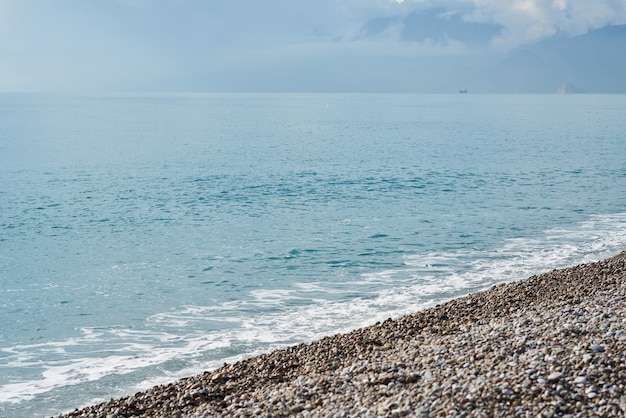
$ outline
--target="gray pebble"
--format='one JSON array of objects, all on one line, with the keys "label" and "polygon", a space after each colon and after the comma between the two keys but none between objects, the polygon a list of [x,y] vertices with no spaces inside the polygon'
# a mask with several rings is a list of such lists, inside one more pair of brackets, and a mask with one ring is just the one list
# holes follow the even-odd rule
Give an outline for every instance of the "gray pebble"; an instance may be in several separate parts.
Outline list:
[{"label": "gray pebble", "polygon": [[605,347],[601,345],[595,344],[589,346],[589,349],[595,352],[603,352],[605,351]]},{"label": "gray pebble", "polygon": [[[626,417],[626,396],[623,379],[626,370],[626,337],[619,331],[626,325],[626,252],[610,259],[553,271],[516,282],[501,285],[419,312],[345,334],[330,336],[311,343],[289,347],[242,361],[117,400],[113,400],[65,414],[67,418],[105,417],[170,418],[177,415],[188,418],[272,416],[337,417],[417,416],[422,417],[464,416],[469,417],[496,416],[544,417],[579,416]],[[598,355],[608,347],[611,355]]]}]

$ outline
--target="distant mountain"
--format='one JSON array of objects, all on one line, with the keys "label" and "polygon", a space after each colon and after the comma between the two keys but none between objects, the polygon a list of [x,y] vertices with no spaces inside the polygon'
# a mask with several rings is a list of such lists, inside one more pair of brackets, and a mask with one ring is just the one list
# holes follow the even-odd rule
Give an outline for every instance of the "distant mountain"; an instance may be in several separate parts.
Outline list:
[{"label": "distant mountain", "polygon": [[575,85],[567,83],[566,83],[556,89],[554,93],[563,94],[564,94],[586,93],[587,92],[583,89]]},{"label": "distant mountain", "polygon": [[[463,21],[460,14],[449,14],[438,8],[403,16],[377,18],[368,21],[361,27],[360,38],[330,48],[325,45],[301,50],[297,48],[266,54],[261,51],[254,54],[236,56],[231,61],[215,59],[207,66],[198,68],[187,74],[144,85],[143,90],[190,91],[281,91],[332,92],[392,92],[453,93],[467,89],[471,93],[626,93],[626,25],[606,27],[575,37],[555,36],[537,43],[516,49],[503,56],[490,48],[491,42],[503,29],[496,25],[482,24]],[[380,48],[395,42],[414,43],[428,43],[432,48],[423,48],[413,56],[409,47],[397,55],[391,47],[389,52]],[[451,40],[470,46],[462,53],[450,52],[446,45]],[[366,44],[373,48],[362,48]]]},{"label": "distant mountain", "polygon": [[[430,62],[425,64],[425,58],[416,57],[414,63],[416,77],[429,78],[429,84],[407,81],[405,85],[419,89],[438,88],[448,85],[451,91],[454,84],[475,92],[532,93],[551,93],[556,91],[571,93],[626,93],[626,25],[601,28],[580,36],[570,37],[560,34],[536,43],[517,48],[495,62],[480,61],[469,57],[457,57],[453,67],[436,57],[427,58]],[[392,32],[403,41],[443,45],[452,40],[470,46],[487,46],[504,30],[500,25],[464,21],[460,12],[452,12],[436,8],[411,13],[407,15],[372,19],[362,26],[361,37],[375,39]],[[437,67],[440,74],[432,73]]]},{"label": "distant mountain", "polygon": [[514,50],[498,63],[482,72],[475,80],[473,90],[492,92],[520,92],[543,93],[558,91],[572,93],[626,93],[626,25],[602,28],[577,37],[566,38],[558,35],[535,44]]},{"label": "distant mountain", "polygon": [[509,55],[503,60],[488,70],[484,75],[481,88],[476,90],[516,92],[531,92],[536,93],[549,91],[554,89],[553,85],[552,77],[547,75],[551,73],[550,64],[537,54],[529,49],[518,49]]}]

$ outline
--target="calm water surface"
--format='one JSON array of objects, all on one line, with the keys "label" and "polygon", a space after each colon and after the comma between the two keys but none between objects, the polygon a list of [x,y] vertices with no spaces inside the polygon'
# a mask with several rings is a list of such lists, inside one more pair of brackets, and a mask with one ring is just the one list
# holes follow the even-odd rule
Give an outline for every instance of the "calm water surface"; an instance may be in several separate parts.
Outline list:
[{"label": "calm water surface", "polygon": [[81,97],[0,94],[0,417],[42,417],[129,393],[278,347],[348,330],[413,311],[505,281],[519,279],[549,269],[604,258],[626,248],[626,96],[564,95],[395,95],[210,94],[204,95],[128,95]]}]

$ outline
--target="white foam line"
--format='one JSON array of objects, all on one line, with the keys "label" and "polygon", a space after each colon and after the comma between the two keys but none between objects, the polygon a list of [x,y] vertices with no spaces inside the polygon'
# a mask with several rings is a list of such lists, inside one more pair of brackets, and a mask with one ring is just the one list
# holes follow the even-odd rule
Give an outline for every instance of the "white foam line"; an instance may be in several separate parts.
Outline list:
[{"label": "white foam line", "polygon": [[[0,387],[0,402],[17,403],[33,399],[37,394],[44,393],[56,387],[72,385],[99,380],[105,376],[113,374],[124,375],[132,372],[138,369],[160,364],[175,358],[193,357],[207,351],[230,346],[230,341],[217,340],[209,336],[199,336],[185,340],[185,344],[178,347],[156,347],[152,344],[143,344],[136,342],[127,342],[116,350],[106,350],[114,353],[101,358],[90,356],[54,361],[43,364],[34,360],[30,365],[44,367],[40,379],[23,382],[6,384]],[[28,363],[12,363],[11,367],[28,365]],[[34,354],[31,358],[37,358]],[[122,355],[127,352],[131,354]],[[134,333],[127,333],[129,336]]]},{"label": "white foam line", "polygon": [[[12,357],[7,367],[39,367],[43,369],[42,378],[25,382],[8,383],[0,387],[0,402],[21,402],[57,387],[98,380],[107,375],[130,373],[141,368],[157,365],[173,359],[191,360],[205,358],[212,350],[242,345],[249,351],[227,357],[237,359],[285,345],[313,340],[332,333],[344,332],[383,320],[419,310],[461,294],[466,290],[487,287],[499,282],[516,280],[547,270],[585,261],[594,261],[619,252],[626,247],[626,213],[606,216],[595,216],[576,227],[549,230],[539,239],[511,239],[495,251],[487,253],[472,250],[407,256],[404,268],[363,275],[359,280],[368,285],[380,283],[383,288],[364,297],[341,301],[319,300],[297,308],[286,307],[285,302],[302,299],[308,291],[335,293],[341,291],[320,283],[297,285],[304,293],[293,289],[274,291],[259,290],[251,293],[252,300],[225,303],[214,306],[188,306],[177,312],[164,313],[148,318],[149,323],[183,328],[174,333],[116,329],[112,330],[84,329],[83,336],[63,341],[32,345],[22,345],[2,350]],[[77,354],[77,359],[65,352],[66,347],[104,345],[111,354],[101,358]],[[184,327],[205,321],[224,321],[229,327],[208,333],[198,329],[188,332]],[[218,366],[225,359],[211,359],[184,370],[190,374]],[[40,352],[55,353],[62,359],[43,364],[38,360]],[[272,312],[247,317],[240,312],[259,312],[268,306],[274,308]],[[151,382],[158,381],[162,377],[155,377]],[[346,282],[339,284],[344,289]]]}]

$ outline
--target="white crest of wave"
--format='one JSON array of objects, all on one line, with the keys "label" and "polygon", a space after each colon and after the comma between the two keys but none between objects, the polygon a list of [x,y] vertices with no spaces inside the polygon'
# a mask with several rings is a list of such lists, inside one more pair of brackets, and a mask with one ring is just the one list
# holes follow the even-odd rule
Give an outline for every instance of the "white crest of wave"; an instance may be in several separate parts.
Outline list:
[{"label": "white crest of wave", "polygon": [[[111,374],[125,374],[176,359],[190,359],[183,370],[163,373],[142,382],[139,389],[212,368],[282,346],[314,340],[326,335],[347,331],[422,309],[452,298],[500,283],[524,278],[547,270],[605,258],[626,248],[626,213],[593,216],[587,221],[569,228],[551,229],[538,238],[519,238],[507,240],[500,248],[492,251],[461,249],[445,253],[416,254],[405,257],[403,267],[370,273],[341,283],[298,283],[290,289],[252,291],[247,300],[229,301],[211,306],[187,306],[175,311],[158,314],[147,319],[146,330],[126,329],[104,330],[85,329],[81,337],[63,341],[4,349],[7,367],[42,368],[41,378],[6,384],[0,387],[0,402],[21,402],[59,386],[74,385],[89,381],[95,381]],[[39,360],[44,351],[55,359],[43,365]],[[91,345],[100,347],[100,351],[89,351]],[[212,352],[221,357],[210,357]]]}]

